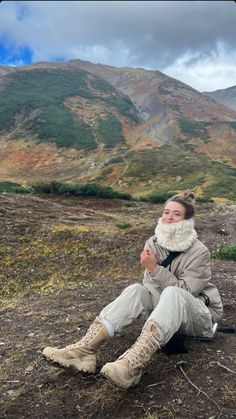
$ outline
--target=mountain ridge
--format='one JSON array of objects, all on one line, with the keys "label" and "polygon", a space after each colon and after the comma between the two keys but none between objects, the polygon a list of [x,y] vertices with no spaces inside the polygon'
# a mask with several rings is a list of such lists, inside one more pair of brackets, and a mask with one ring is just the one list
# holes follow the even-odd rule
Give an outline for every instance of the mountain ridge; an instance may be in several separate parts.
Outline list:
[{"label": "mountain ridge", "polygon": [[215,91],[207,92],[203,92],[207,95],[217,101],[230,108],[235,111],[236,111],[236,85],[223,89],[219,89]]},{"label": "mountain ridge", "polygon": [[[16,93],[12,88],[9,101],[11,107],[18,99],[20,112],[16,112],[8,128],[0,130],[0,177],[7,180],[18,181],[28,184],[30,179],[42,181],[49,178],[69,182],[80,182],[97,181],[121,190],[144,194],[160,189],[180,190],[187,187],[195,189],[201,194],[223,197],[225,189],[227,198],[236,197],[236,192],[234,187],[236,160],[236,112],[217,102],[213,99],[189,86],[158,71],[128,68],[120,68],[76,60],[72,60],[65,63],[53,63],[43,62],[16,68],[0,67],[0,104],[11,78],[23,78],[22,90],[17,100]],[[78,145],[78,131],[81,131],[82,123],[86,133],[91,132],[94,138],[94,145],[86,150],[87,142],[81,137],[80,143],[84,141],[84,146]],[[36,71],[41,71],[41,78],[31,82],[29,95],[29,78],[34,79]],[[83,77],[85,82],[77,95],[76,91]],[[29,109],[22,118],[22,109],[27,107],[27,97]],[[70,139],[70,144],[65,148],[65,138]],[[51,73],[51,78],[47,86],[45,81]],[[0,118],[7,117],[5,110]],[[75,142],[72,141],[72,125]],[[44,96],[40,94],[44,85]],[[66,112],[67,118],[62,123]],[[59,104],[57,97],[62,98]],[[5,101],[2,101],[2,111]]]}]

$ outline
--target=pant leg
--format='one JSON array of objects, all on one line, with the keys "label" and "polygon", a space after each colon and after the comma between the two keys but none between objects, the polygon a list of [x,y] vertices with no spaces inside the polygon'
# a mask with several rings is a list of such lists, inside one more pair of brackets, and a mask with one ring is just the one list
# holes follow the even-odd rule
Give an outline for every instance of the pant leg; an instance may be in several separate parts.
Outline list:
[{"label": "pant leg", "polygon": [[151,320],[156,322],[162,333],[162,340],[161,345],[165,345],[176,332],[178,331],[189,336],[205,336],[209,335],[212,325],[212,317],[210,312],[203,301],[199,298],[195,298],[190,292],[174,286],[169,286],[163,290],[158,304],[149,317],[147,321]]},{"label": "pant leg", "polygon": [[141,316],[146,320],[153,309],[153,307],[151,295],[147,289],[142,285],[137,283],[130,286],[126,287],[120,295],[112,302],[103,309],[99,315],[99,318],[107,320],[114,328],[115,332],[119,332],[132,323],[136,319]]}]

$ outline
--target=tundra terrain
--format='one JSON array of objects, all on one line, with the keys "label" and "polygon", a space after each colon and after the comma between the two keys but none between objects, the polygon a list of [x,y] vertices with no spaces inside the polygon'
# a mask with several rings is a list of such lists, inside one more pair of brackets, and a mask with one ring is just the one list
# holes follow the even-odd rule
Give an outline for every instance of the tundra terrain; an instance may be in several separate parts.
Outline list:
[{"label": "tundra terrain", "polygon": [[[156,204],[118,200],[106,200],[91,198],[43,197],[0,194],[1,252],[1,326],[0,349],[1,370],[0,375],[0,418],[21,418],[47,419],[54,418],[207,418],[236,418],[236,379],[235,335],[218,332],[212,342],[197,341],[191,338],[175,342],[172,348],[165,348],[154,355],[139,385],[126,391],[116,387],[99,374],[103,364],[116,358],[134,342],[142,327],[142,322],[138,321],[121,335],[113,339],[99,351],[96,374],[76,374],[49,364],[41,357],[44,346],[64,346],[79,340],[101,309],[118,295],[128,284],[142,280],[142,269],[139,262],[139,255],[146,239],[152,235],[162,207]],[[196,229],[200,238],[212,253],[222,244],[234,244],[236,239],[236,205],[203,204],[197,206]],[[236,299],[236,263],[232,261],[219,261],[212,259],[212,276],[221,293],[224,306],[224,313],[219,326],[236,327],[235,305]]]}]

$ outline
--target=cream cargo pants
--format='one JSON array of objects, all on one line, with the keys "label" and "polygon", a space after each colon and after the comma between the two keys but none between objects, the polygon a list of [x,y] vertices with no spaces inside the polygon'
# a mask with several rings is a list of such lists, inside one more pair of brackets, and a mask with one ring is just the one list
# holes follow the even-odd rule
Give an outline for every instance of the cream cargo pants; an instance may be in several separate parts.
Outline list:
[{"label": "cream cargo pants", "polygon": [[142,317],[145,321],[153,320],[158,326],[161,333],[161,345],[164,346],[177,331],[188,336],[207,336],[211,334],[212,322],[212,317],[210,312],[203,301],[199,298],[195,298],[190,292],[180,288],[172,286],[166,287],[160,295],[158,303],[154,306],[153,298],[149,291],[141,284],[134,284],[124,289],[122,293],[112,302],[103,309],[99,315],[100,319],[106,319],[113,327],[115,332],[119,332],[132,323],[136,319]]}]

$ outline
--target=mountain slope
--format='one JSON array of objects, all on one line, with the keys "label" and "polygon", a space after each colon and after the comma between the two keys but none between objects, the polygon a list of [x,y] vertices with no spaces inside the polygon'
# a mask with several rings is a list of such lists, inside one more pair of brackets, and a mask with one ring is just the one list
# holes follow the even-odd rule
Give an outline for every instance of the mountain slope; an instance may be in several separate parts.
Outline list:
[{"label": "mountain slope", "polygon": [[[100,141],[111,147],[118,143],[124,143],[124,138],[121,129],[124,122],[133,123],[139,121],[138,114],[130,99],[125,97],[116,91],[113,86],[83,70],[39,69],[28,71],[21,71],[7,76],[5,87],[1,90],[0,101],[0,131],[9,131],[19,128],[38,137],[42,141],[53,141],[59,146],[72,147],[82,149],[96,149]],[[114,136],[111,138],[106,131],[106,123],[111,126]]]},{"label": "mountain slope", "polygon": [[174,115],[179,116],[183,113],[187,117],[195,119],[210,120],[214,117],[218,120],[229,119],[235,119],[235,113],[213,101],[206,95],[177,80],[170,77],[158,71],[154,71],[141,69],[120,68],[99,64],[94,64],[86,61],[76,60],[68,61],[68,65],[77,68],[82,68],[94,74],[103,78],[127,95],[137,104],[146,119],[151,117],[164,110],[165,107],[170,108]]},{"label": "mountain slope", "polygon": [[235,111],[236,111],[236,86],[233,86],[225,89],[221,89],[211,92],[203,92],[207,95],[217,101],[230,108]]},{"label": "mountain slope", "polygon": [[150,192],[169,190],[176,191],[191,187],[201,194],[231,199],[236,199],[235,180],[236,172],[236,112],[186,85],[159,72],[140,69],[118,68],[76,60],[64,63],[39,63],[29,66],[10,69],[0,67],[0,179],[26,183],[54,179],[62,181],[79,182],[96,181],[123,191],[128,191],[134,194],[150,194]]}]

